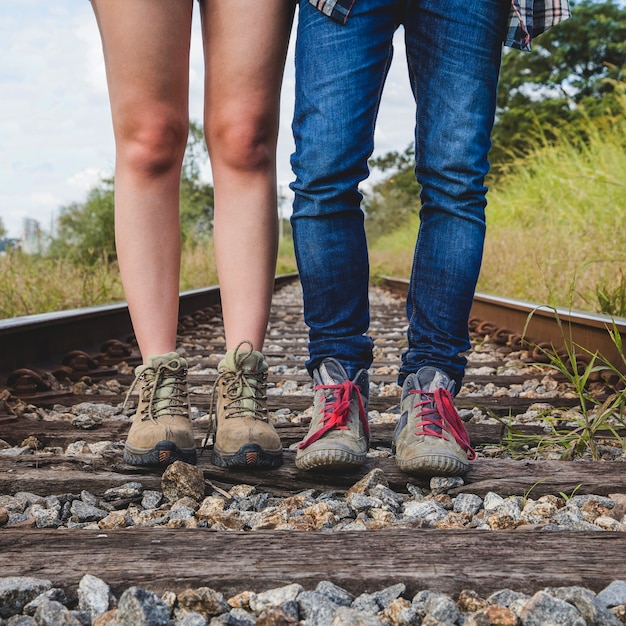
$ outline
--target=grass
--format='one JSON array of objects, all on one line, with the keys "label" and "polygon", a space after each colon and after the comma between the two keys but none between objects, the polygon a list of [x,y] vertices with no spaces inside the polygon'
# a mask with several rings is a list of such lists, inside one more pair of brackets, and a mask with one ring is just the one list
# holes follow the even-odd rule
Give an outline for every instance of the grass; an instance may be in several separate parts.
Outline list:
[{"label": "grass", "polygon": [[[555,145],[543,144],[539,136],[537,151],[522,161],[517,161],[492,185],[488,195],[487,232],[483,264],[478,286],[479,291],[553,306],[622,316],[626,316],[626,255],[624,218],[626,214],[626,96],[622,115],[596,122],[588,121],[585,130],[588,140],[584,142],[563,132]],[[409,277],[414,239],[418,224],[416,219],[400,231],[379,239],[371,247],[372,273]]]},{"label": "grass", "polygon": [[[102,262],[90,267],[77,265],[68,260],[52,259],[24,254],[17,250],[0,257],[0,319],[119,302],[125,299],[117,264]],[[210,286],[218,284],[212,241],[206,244],[186,245],[182,252],[180,289],[186,290]],[[280,243],[277,267],[277,274],[296,272],[291,240],[287,237]]]}]

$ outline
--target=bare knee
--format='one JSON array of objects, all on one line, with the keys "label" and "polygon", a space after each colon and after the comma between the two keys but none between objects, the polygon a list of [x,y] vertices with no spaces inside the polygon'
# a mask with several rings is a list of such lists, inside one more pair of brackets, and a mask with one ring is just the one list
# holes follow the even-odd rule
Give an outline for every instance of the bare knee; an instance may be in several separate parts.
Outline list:
[{"label": "bare knee", "polygon": [[181,167],[188,136],[188,121],[170,116],[160,116],[147,113],[138,119],[128,121],[122,125],[118,133],[118,156],[135,174],[149,178],[158,177]]},{"label": "bare knee", "polygon": [[216,123],[207,122],[207,143],[212,163],[219,164],[230,169],[242,171],[263,171],[273,166],[276,140],[275,123],[266,117],[251,114],[244,119],[238,117],[222,120]]}]

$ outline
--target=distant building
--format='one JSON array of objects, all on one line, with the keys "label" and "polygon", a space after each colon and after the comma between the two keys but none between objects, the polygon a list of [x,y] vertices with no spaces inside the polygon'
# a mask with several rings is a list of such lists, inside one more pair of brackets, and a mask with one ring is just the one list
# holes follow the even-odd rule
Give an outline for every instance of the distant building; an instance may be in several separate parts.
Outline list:
[{"label": "distant building", "polygon": [[23,228],[21,240],[21,249],[26,253],[31,254],[35,254],[43,252],[43,241],[42,232],[39,221],[32,218],[24,218],[23,223]]}]

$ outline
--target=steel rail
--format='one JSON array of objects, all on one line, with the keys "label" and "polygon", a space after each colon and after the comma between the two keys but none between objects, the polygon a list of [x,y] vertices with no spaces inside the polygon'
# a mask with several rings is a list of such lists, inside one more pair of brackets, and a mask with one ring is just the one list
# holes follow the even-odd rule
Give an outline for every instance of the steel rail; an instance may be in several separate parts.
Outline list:
[{"label": "steel rail", "polygon": [[[125,342],[132,333],[132,327],[126,301],[114,304],[96,306],[13,318],[0,320],[0,375],[8,373],[22,367],[39,367],[43,369],[57,366],[59,357],[71,350],[78,349],[85,351],[99,351],[103,342],[114,338]],[[218,285],[205,288],[185,291],[180,294],[179,314],[181,318],[220,302],[220,290]],[[275,287],[297,279],[297,274],[278,275],[275,280]]]},{"label": "steel rail", "polygon": [[[581,357],[588,357],[597,353],[603,361],[609,363],[622,373],[626,373],[626,362],[624,353],[619,344],[626,345],[626,318],[613,317],[601,314],[594,314],[535,304],[524,301],[499,297],[476,292],[471,312],[471,317],[491,323],[500,330],[523,338],[530,345],[545,345],[553,347],[557,351],[562,350],[567,346]],[[407,294],[409,280],[386,276],[380,276],[383,286]]]}]

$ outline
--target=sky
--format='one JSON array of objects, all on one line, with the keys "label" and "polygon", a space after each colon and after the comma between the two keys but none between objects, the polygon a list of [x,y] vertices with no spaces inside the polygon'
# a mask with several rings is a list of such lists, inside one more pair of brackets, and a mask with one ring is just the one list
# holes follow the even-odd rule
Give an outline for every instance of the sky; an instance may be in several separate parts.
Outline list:
[{"label": "sky", "polygon": [[[90,3],[86,0],[0,0],[0,40],[3,44],[0,59],[0,215],[9,237],[21,237],[24,217],[36,219],[44,230],[49,232],[61,207],[85,199],[88,191],[104,176],[112,175],[114,165],[114,146],[100,38]],[[402,151],[412,142],[414,106],[408,82],[401,29],[394,39],[395,55],[384,92],[375,138],[375,156],[395,150]],[[293,145],[290,127],[293,110],[294,77],[293,58],[295,36],[292,35],[281,98],[281,123],[278,145],[278,179],[282,193],[288,193],[288,185],[293,179],[289,163]],[[202,79],[203,71],[198,9],[196,5],[191,49],[190,90],[190,118],[198,121],[202,119]],[[285,215],[290,211],[287,206],[282,209]],[[205,176],[210,182],[210,167]]]}]

